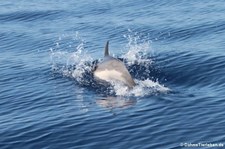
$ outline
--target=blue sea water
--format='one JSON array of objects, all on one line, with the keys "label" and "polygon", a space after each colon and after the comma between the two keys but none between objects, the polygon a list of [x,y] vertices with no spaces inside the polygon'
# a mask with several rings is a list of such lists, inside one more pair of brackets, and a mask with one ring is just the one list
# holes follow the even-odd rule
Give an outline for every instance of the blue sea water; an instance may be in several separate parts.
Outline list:
[{"label": "blue sea water", "polygon": [[[44,149],[79,148],[113,148],[120,149],[147,148],[153,149],[197,148],[207,148],[202,145],[219,145],[213,148],[225,148],[225,142],[225,45],[225,2],[221,0],[211,0],[205,1],[185,0],[181,1],[175,0],[166,1],[146,0],[133,1],[123,0],[118,1],[112,0],[105,1],[101,0],[86,1],[82,0],[55,1],[51,0],[28,1],[2,0],[0,4],[0,149],[17,149],[40,148]],[[103,58],[103,50],[107,40],[110,40],[110,52],[113,56],[123,60],[138,86],[129,91],[123,86],[115,84],[111,86],[103,86],[94,81],[92,73],[93,66]]]}]

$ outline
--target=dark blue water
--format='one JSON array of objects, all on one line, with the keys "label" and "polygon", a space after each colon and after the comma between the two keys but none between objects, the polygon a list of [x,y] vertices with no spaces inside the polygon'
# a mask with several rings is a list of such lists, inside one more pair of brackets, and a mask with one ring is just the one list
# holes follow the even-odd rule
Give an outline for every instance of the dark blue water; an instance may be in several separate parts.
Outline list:
[{"label": "dark blue water", "polygon": [[[224,146],[215,148],[221,148],[225,147],[225,50],[225,6],[224,1],[180,1],[176,0],[170,1],[141,0],[137,1],[130,1],[126,0],[116,1],[111,0],[107,1],[100,0],[86,1],[82,0],[54,1],[50,0],[26,1],[5,0],[0,2],[0,148],[18,149],[37,148],[49,149],[64,148],[148,148],[152,149],[159,148],[196,148],[195,144],[202,143],[215,144]],[[93,79],[92,70],[96,62],[101,61],[106,40],[110,40],[110,51],[112,55],[124,61],[138,85],[133,89],[129,91],[121,85],[103,86]]]}]

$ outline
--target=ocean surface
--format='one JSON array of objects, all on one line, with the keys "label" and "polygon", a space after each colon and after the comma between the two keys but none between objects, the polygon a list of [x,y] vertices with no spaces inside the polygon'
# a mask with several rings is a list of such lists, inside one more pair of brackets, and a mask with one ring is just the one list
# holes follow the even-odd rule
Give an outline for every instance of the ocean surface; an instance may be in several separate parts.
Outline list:
[{"label": "ocean surface", "polygon": [[[163,0],[159,1],[153,0],[140,0],[136,1],[122,0],[88,0],[38,0],[1,0],[0,5],[0,149],[75,149],[79,148],[96,149],[169,149],[192,148],[225,148],[225,1],[221,0],[195,1],[197,0]],[[129,90],[124,86],[117,84],[106,86],[100,84],[94,80],[92,71],[95,65],[102,60],[104,47],[107,40],[111,41],[109,47],[111,55],[123,61],[137,84],[133,89]]]}]

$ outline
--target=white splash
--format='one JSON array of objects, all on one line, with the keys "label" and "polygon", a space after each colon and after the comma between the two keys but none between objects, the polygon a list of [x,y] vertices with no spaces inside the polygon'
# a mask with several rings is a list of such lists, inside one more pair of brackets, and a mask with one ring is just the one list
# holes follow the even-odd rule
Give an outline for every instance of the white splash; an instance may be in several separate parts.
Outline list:
[{"label": "white splash", "polygon": [[[132,34],[124,35],[124,36],[128,41],[127,45],[126,43],[125,49],[127,52],[121,57],[127,60],[129,66],[130,65],[131,65],[135,63],[135,62],[142,63],[146,63],[146,62],[150,64],[153,61],[150,59],[146,58],[146,56],[150,56],[149,54],[153,51],[150,44],[152,42],[149,40],[145,41],[141,41],[140,36],[139,38],[138,33],[135,32],[133,36]],[[131,33],[133,32],[129,29],[128,31]]]},{"label": "white splash", "polygon": [[[150,53],[153,54],[153,50],[150,45],[151,41],[149,40],[144,40],[140,39],[140,37],[137,32],[134,32],[129,29],[129,34],[124,36],[128,41],[127,45],[125,46],[127,52],[121,57],[124,58],[127,62],[129,66],[130,66],[134,64],[142,65],[147,67],[151,65],[153,61],[154,60],[150,59]],[[139,97],[160,93],[166,93],[170,91],[170,89],[161,84],[157,81],[155,82],[149,79],[143,80],[138,80],[136,79],[135,81],[137,85],[132,89],[130,90],[125,86],[121,84],[115,83],[113,83],[113,87],[116,94],[116,95],[121,96],[134,96]]]},{"label": "white splash", "polygon": [[[68,41],[69,36],[62,35],[64,36],[58,38],[60,39],[56,42],[56,44],[55,48],[51,48],[50,51],[51,52],[50,55],[52,65],[52,69],[57,70],[65,76],[71,77],[75,79],[79,82],[83,79],[84,72],[91,71],[91,69],[92,69],[90,65],[87,65],[88,62],[92,62],[93,60],[91,56],[87,54],[87,53],[84,48],[84,39],[83,41],[79,35],[77,31],[74,36],[70,36],[70,43],[72,39],[73,42],[74,40],[74,44],[78,43],[78,45],[74,48],[72,52],[68,51],[67,50],[68,47],[60,47],[61,43],[59,42],[63,42],[63,37],[67,38]],[[76,66],[72,69],[70,69],[71,66]],[[73,46],[68,46],[71,47]]]},{"label": "white splash", "polygon": [[125,86],[121,84],[115,83],[117,84],[113,84],[114,90],[117,96],[132,96],[141,97],[158,93],[166,93],[170,91],[171,90],[163,85],[159,84],[159,82],[155,82],[151,80],[147,79],[143,81],[139,80],[135,80],[136,84],[137,84],[133,89],[129,90],[128,87]]},{"label": "white splash", "polygon": [[72,72],[72,77],[76,79],[78,81],[82,80],[83,76],[86,71],[91,71],[91,65],[87,65],[87,62],[91,62],[92,60],[91,56],[86,53],[83,47],[83,43],[79,45],[78,44],[77,51],[73,53],[72,53],[67,64],[67,65],[71,65],[71,61],[73,66],[74,65],[76,66],[74,70]]}]

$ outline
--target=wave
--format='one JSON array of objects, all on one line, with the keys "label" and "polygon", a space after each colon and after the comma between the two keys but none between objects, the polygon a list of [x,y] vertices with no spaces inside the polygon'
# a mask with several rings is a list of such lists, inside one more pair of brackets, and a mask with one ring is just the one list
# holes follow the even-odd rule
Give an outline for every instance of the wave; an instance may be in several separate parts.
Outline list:
[{"label": "wave", "polygon": [[159,65],[163,66],[162,70],[161,68],[163,74],[167,80],[167,83],[172,84],[174,84],[174,86],[184,86],[184,88],[188,88],[192,87],[199,88],[199,87],[204,88],[211,88],[215,89],[219,86],[224,86],[224,84],[225,78],[223,74],[225,73],[225,56],[221,55],[213,55],[207,52],[185,51],[186,52],[173,53],[167,54],[163,56],[158,56],[161,58],[161,62]]},{"label": "wave", "polygon": [[58,10],[47,10],[45,11],[24,11],[14,12],[10,13],[0,14],[0,21],[2,22],[17,21],[21,21],[28,22],[37,20],[41,19],[39,20],[54,20],[60,17],[63,12]]}]

